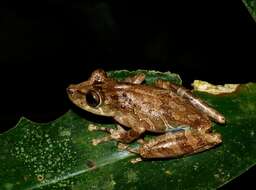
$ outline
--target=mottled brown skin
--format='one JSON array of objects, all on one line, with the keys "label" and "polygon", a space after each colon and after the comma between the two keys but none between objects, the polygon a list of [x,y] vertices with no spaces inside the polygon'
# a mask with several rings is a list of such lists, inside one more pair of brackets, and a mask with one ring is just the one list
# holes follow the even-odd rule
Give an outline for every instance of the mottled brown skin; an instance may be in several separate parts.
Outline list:
[{"label": "mottled brown skin", "polygon": [[[88,81],[75,85],[70,85],[67,90],[69,97],[74,104],[83,109],[95,114],[112,117],[121,125],[131,129],[127,131],[118,126],[117,130],[95,127],[90,130],[101,130],[109,132],[110,135],[102,139],[95,140],[93,144],[96,144],[113,139],[123,143],[129,143],[135,139],[139,139],[142,133],[148,131],[163,134],[147,142],[143,142],[139,148],[135,149],[126,148],[127,150],[137,153],[144,158],[152,158],[175,157],[199,152],[210,148],[222,142],[219,134],[210,132],[211,126],[211,122],[208,116],[216,115],[216,122],[225,123],[224,117],[215,110],[204,104],[199,104],[195,101],[203,102],[191,94],[183,92],[182,88],[169,82],[160,80],[156,81],[155,86],[140,84],[144,81],[145,75],[139,74],[128,78],[121,82],[115,80],[107,77],[106,73],[99,69],[94,71]],[[185,129],[173,131],[179,129],[182,125]]]}]

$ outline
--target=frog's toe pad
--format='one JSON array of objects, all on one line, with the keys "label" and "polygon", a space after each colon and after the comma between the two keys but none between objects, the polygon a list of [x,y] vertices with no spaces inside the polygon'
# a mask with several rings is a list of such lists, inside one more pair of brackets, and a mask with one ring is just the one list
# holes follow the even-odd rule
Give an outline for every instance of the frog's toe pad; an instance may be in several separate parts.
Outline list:
[{"label": "frog's toe pad", "polygon": [[106,142],[111,140],[111,137],[109,136],[105,136],[105,137],[94,139],[92,139],[92,144],[95,146],[101,143]]},{"label": "frog's toe pad", "polygon": [[141,145],[146,143],[144,139],[141,138],[137,140],[137,143],[141,144]]},{"label": "frog's toe pad", "polygon": [[143,161],[141,157],[136,158],[129,161],[133,164],[135,164],[139,162]]},{"label": "frog's toe pad", "polygon": [[101,143],[101,139],[93,139],[92,142],[93,145],[95,146]]},{"label": "frog's toe pad", "polygon": [[97,126],[93,124],[89,124],[88,129],[90,131],[94,131],[98,130],[98,127]]},{"label": "frog's toe pad", "polygon": [[118,147],[117,145],[118,150],[123,151],[123,150],[127,150],[128,146],[127,144],[122,143],[118,143]]}]

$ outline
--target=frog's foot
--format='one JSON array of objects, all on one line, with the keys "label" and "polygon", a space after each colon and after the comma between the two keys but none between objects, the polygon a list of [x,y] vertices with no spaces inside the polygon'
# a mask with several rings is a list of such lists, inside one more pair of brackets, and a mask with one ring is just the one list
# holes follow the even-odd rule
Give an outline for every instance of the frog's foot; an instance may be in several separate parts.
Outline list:
[{"label": "frog's foot", "polygon": [[117,125],[117,129],[108,128],[104,127],[97,126],[92,124],[91,123],[88,127],[88,130],[91,131],[104,131],[110,133],[110,136],[107,136],[108,138],[115,139],[117,140],[121,138],[122,135],[126,133],[126,131],[119,125]]},{"label": "frog's foot", "polygon": [[99,126],[93,124],[89,124],[88,129],[90,131],[103,131],[111,133],[111,129],[112,130],[114,129]]},{"label": "frog's foot", "polygon": [[[139,154],[139,152],[138,148],[132,148],[128,146],[130,145],[122,143],[118,143],[118,149],[119,151],[123,151],[125,150],[132,153]],[[141,157],[138,157],[129,161],[133,164],[143,161]]]},{"label": "frog's foot", "polygon": [[93,124],[89,124],[88,129],[90,131],[104,131],[114,135],[115,134],[125,133],[126,131],[119,125],[117,125],[117,129],[108,128],[99,126]]},{"label": "frog's foot", "polygon": [[[130,129],[129,131],[124,130],[120,125],[117,125],[117,129],[107,128],[98,126],[91,124],[88,126],[88,130],[91,131],[104,131],[109,133],[110,135],[101,140],[95,140],[95,142],[95,144],[100,144],[99,143],[107,141],[108,141],[112,139],[117,141],[125,143],[129,143],[134,140],[138,138],[145,130],[144,128],[139,128],[135,130],[134,129]],[[96,142],[100,142],[98,143],[96,143]]]},{"label": "frog's foot", "polygon": [[[103,131],[111,133],[112,129],[113,130],[115,129],[107,128],[103,127],[92,124],[89,124],[88,129],[90,131]],[[92,144],[95,146],[101,143],[106,142],[112,140],[111,136],[110,135],[106,135],[108,136],[105,136],[101,138],[94,139],[92,140]]]},{"label": "frog's foot", "polygon": [[144,160],[140,157],[136,158],[129,161],[133,164],[139,163],[137,162],[140,162]]},{"label": "frog's foot", "polygon": [[128,144],[120,143],[119,142],[117,147],[119,151],[123,151],[128,149],[127,148],[130,146]]},{"label": "frog's foot", "polygon": [[104,127],[99,126],[92,124],[91,124],[88,126],[88,130],[91,131],[103,131],[109,133],[110,135],[105,136],[101,138],[95,139],[93,139],[92,144],[95,145],[112,140],[114,140],[121,141],[124,136],[126,135],[127,131],[126,131],[119,125],[117,125],[117,129],[115,129]]},{"label": "frog's foot", "polygon": [[145,144],[147,142],[143,139],[141,138],[136,141],[136,142],[142,145],[143,144]]},{"label": "frog's foot", "polygon": [[106,142],[111,140],[113,139],[109,136],[103,136],[105,137],[94,139],[92,140],[92,144],[95,146],[101,143]]},{"label": "frog's foot", "polygon": [[138,148],[133,148],[128,145],[129,144],[120,143],[119,141],[117,148],[118,146],[118,150],[123,151],[125,150],[131,152],[132,153],[139,154]]}]

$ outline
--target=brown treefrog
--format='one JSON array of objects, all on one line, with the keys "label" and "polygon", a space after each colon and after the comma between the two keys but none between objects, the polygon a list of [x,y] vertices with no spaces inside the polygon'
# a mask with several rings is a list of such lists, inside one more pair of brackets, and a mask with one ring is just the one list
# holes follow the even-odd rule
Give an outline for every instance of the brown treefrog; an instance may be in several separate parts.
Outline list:
[{"label": "brown treefrog", "polygon": [[[225,123],[225,118],[218,112],[196,97],[188,90],[183,87],[171,83],[167,81],[157,80],[154,86],[142,84],[146,76],[142,73],[129,77],[122,81],[118,81],[108,77],[104,70],[98,69],[93,72],[88,80],[79,84],[71,85],[67,88],[67,92],[70,99],[74,104],[83,109],[92,113],[99,115],[112,117],[118,124],[116,129],[112,129],[90,125],[88,130],[103,130],[110,134],[100,139],[94,139],[92,144],[96,145],[105,141],[114,140],[120,142],[120,147],[134,153],[138,154],[143,158],[171,158],[200,152],[210,148],[222,142],[220,134],[211,132],[211,119],[219,123]],[[147,131],[160,134],[158,136],[148,141],[142,140],[141,135]],[[135,148],[130,148],[127,144],[137,139],[141,146]],[[127,131],[122,127],[131,128]],[[140,157],[137,161],[141,161]]]}]

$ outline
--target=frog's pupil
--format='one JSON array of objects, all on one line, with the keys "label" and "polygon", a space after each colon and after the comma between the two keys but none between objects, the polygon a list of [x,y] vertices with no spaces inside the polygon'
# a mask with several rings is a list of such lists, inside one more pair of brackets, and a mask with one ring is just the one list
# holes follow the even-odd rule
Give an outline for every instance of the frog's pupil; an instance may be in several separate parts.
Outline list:
[{"label": "frog's pupil", "polygon": [[97,107],[100,103],[100,98],[98,94],[96,92],[92,91],[88,91],[85,96],[87,104],[92,107]]}]

